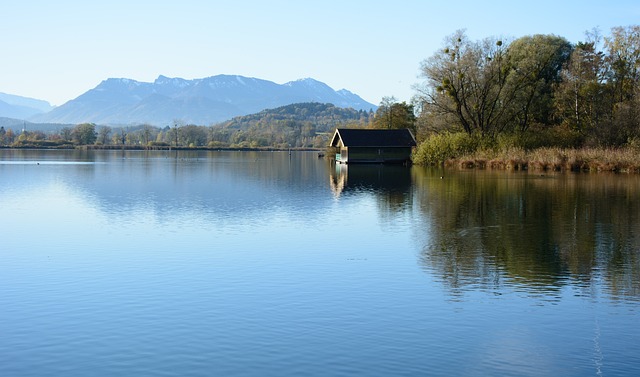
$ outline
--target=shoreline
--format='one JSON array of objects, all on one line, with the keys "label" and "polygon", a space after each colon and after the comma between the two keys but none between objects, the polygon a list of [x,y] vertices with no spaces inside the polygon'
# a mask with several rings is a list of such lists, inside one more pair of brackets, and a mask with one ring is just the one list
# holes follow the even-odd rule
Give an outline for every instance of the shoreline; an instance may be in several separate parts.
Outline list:
[{"label": "shoreline", "polygon": [[200,150],[205,151],[316,151],[324,151],[324,149],[316,148],[308,148],[296,147],[289,148],[267,147],[258,147],[254,148],[248,147],[191,147],[149,146],[134,146],[128,145],[124,146],[112,145],[85,145],[77,146],[71,145],[49,146],[31,146],[0,146],[0,149],[12,149],[21,150],[25,149],[38,150],[121,150],[144,151],[170,151],[174,150],[187,151],[196,151]]},{"label": "shoreline", "polygon": [[529,171],[586,172],[584,173],[605,172],[632,174],[640,174],[640,152],[630,148],[622,149],[600,149],[594,148],[572,149],[548,148],[540,148],[526,152],[518,149],[494,155],[484,155],[480,153],[476,155],[463,156],[446,160],[443,164],[445,167],[465,169],[487,169],[498,170]]}]

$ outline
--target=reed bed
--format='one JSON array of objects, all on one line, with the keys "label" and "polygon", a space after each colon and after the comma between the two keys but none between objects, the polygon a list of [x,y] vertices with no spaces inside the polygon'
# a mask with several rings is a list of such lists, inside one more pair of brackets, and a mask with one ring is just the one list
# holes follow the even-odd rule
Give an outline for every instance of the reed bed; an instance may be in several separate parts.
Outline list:
[{"label": "reed bed", "polygon": [[614,149],[598,148],[568,149],[550,147],[552,148],[541,148],[528,151],[518,148],[512,148],[500,151],[483,150],[475,152],[456,158],[449,159],[445,162],[445,166],[455,166],[465,169],[494,169],[517,170],[550,171],[614,172],[627,173],[640,173],[640,151],[633,148]]}]

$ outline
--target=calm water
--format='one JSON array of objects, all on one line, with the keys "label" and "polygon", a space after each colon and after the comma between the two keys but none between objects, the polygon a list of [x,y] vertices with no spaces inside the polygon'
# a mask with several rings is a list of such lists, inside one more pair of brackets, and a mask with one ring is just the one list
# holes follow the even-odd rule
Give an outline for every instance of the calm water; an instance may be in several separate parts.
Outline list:
[{"label": "calm water", "polygon": [[312,153],[226,152],[21,151],[0,149],[0,376],[465,376],[640,376],[640,177],[620,175],[524,174],[369,166],[332,166]]}]

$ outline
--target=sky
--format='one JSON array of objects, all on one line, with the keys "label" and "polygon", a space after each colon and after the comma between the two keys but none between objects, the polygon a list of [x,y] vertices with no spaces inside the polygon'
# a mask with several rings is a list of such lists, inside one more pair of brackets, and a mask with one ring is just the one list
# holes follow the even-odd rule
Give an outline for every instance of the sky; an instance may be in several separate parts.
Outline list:
[{"label": "sky", "polygon": [[585,31],[598,27],[603,35],[608,35],[612,27],[640,24],[640,0],[581,0],[493,1],[361,0],[238,0],[224,1],[208,0],[155,1],[131,0],[89,1],[57,0],[21,0],[3,3],[0,13],[0,92],[44,100],[59,106],[93,88],[108,78],[126,78],[150,83],[160,75],[190,79],[226,74],[259,78],[280,84],[304,78],[311,78],[324,82],[335,90],[346,89],[377,105],[385,96],[408,102],[415,93],[413,86],[420,82],[420,63],[435,54],[443,45],[443,39],[463,28],[472,41],[491,37],[514,38],[537,34],[553,34],[561,36],[573,43],[584,40]]}]

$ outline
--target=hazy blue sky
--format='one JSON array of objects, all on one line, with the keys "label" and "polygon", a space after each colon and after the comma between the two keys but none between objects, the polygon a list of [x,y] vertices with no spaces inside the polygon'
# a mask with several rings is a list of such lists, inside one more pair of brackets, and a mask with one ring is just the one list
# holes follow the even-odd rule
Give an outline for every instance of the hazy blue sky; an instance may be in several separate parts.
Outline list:
[{"label": "hazy blue sky", "polygon": [[572,42],[584,40],[584,31],[599,27],[605,36],[613,26],[626,26],[640,23],[640,0],[600,0],[468,1],[390,0],[386,1],[306,0],[154,1],[119,0],[101,1],[47,1],[21,0],[7,2],[0,7],[0,92],[42,99],[58,106],[94,87],[108,77],[122,77],[151,82],[159,75],[189,79],[225,74],[235,74],[282,83],[308,77],[323,81],[334,89],[347,89],[377,105],[384,95],[408,101],[414,93],[411,86],[419,81],[419,64],[441,47],[443,39],[458,29],[465,29],[472,40],[495,36],[514,38],[538,33],[560,35]]}]

